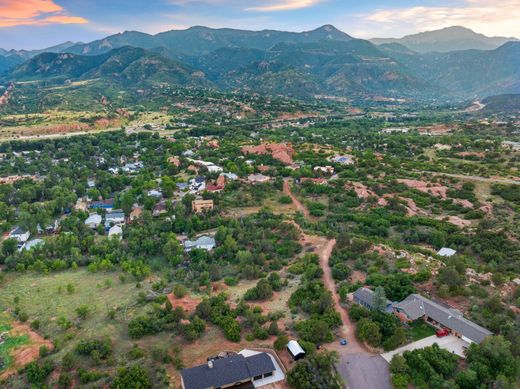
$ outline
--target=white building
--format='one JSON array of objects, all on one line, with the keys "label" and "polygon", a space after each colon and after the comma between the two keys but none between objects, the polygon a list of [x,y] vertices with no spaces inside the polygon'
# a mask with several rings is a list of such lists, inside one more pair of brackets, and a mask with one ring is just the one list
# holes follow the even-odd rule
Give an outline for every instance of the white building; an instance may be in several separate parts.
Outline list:
[{"label": "white building", "polygon": [[438,255],[442,257],[449,257],[454,256],[457,252],[457,251],[450,248],[443,247],[442,249],[437,252],[437,256]]},{"label": "white building", "polygon": [[121,227],[117,225],[111,227],[108,233],[108,237],[110,238],[114,237],[118,237],[120,241],[121,240],[123,235],[123,231]]},{"label": "white building", "polygon": [[101,224],[102,220],[102,219],[101,215],[97,214],[91,214],[85,221],[84,223],[88,228],[95,229]]},{"label": "white building", "polygon": [[10,232],[9,237],[18,240],[19,242],[24,243],[28,240],[30,236],[30,232],[20,227],[16,227],[13,231]]},{"label": "white building", "polygon": [[216,242],[214,238],[209,236],[202,236],[200,237],[194,241],[190,240],[186,240],[184,243],[184,248],[186,252],[188,252],[194,249],[199,249],[203,250],[210,251],[216,247]]}]

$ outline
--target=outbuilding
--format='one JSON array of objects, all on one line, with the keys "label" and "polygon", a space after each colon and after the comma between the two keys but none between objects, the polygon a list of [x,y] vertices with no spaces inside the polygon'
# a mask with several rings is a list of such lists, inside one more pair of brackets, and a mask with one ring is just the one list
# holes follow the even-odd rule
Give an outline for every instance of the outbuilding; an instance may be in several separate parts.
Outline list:
[{"label": "outbuilding", "polygon": [[306,354],[302,347],[301,347],[297,341],[293,340],[290,340],[287,345],[287,349],[292,358],[296,361],[301,359],[305,357]]}]

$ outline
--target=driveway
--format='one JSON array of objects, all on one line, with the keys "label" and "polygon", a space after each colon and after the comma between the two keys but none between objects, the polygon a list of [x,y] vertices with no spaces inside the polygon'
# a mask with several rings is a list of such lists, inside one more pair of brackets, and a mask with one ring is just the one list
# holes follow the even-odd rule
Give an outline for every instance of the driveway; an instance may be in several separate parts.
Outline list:
[{"label": "driveway", "polygon": [[403,353],[406,351],[410,351],[431,346],[436,342],[440,348],[445,349],[463,358],[464,358],[464,349],[470,345],[463,340],[453,335],[445,336],[447,337],[438,338],[437,336],[433,335],[402,347],[397,349],[390,352],[385,353],[381,355],[387,362],[390,362],[394,355]]},{"label": "driveway", "polygon": [[391,389],[389,366],[387,362],[379,355],[359,354],[344,354],[340,356],[340,360],[337,366],[337,370],[342,377],[345,383],[346,389]]}]

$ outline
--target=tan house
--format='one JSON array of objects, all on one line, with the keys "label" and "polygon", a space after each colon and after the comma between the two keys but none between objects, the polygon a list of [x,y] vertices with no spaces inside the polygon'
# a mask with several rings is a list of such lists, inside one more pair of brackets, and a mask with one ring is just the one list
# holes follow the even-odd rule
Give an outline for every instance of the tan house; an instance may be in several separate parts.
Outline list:
[{"label": "tan house", "polygon": [[214,206],[214,204],[213,200],[206,200],[198,199],[200,200],[196,200],[192,201],[192,211],[196,213],[200,213],[213,210]]},{"label": "tan house", "polygon": [[139,207],[134,207],[129,216],[130,221],[134,221],[140,218],[142,214],[143,210],[143,208]]},{"label": "tan house", "polygon": [[248,181],[253,184],[257,184],[266,183],[270,181],[272,179],[268,176],[266,176],[262,174],[252,174],[248,176]]},{"label": "tan house", "polygon": [[181,163],[179,157],[175,156],[171,156],[173,157],[169,157],[168,160],[169,163],[175,165],[173,166],[179,167]]}]

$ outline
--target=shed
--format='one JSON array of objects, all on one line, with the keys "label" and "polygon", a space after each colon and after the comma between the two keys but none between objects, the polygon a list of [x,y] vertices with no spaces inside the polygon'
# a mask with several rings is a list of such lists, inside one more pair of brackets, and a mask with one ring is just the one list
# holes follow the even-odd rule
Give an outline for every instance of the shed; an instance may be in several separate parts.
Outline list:
[{"label": "shed", "polygon": [[287,345],[287,349],[290,354],[295,361],[304,358],[306,354],[302,347],[301,347],[297,341],[293,340],[290,340]]}]

